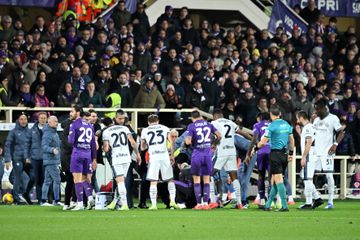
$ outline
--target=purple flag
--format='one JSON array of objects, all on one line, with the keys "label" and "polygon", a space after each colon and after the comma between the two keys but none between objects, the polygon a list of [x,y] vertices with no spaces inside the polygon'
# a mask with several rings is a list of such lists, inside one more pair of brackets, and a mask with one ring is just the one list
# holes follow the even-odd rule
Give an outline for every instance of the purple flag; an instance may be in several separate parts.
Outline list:
[{"label": "purple flag", "polygon": [[308,24],[296,14],[296,13],[280,0],[275,0],[274,5],[272,9],[272,13],[270,19],[268,27],[268,29],[271,33],[275,34],[277,26],[278,27],[283,27],[288,34],[291,34],[294,28],[298,28],[301,33],[307,32]]},{"label": "purple flag", "polygon": [[[329,16],[333,16],[338,17],[342,16],[347,17],[360,17],[360,0],[315,0],[316,3],[318,8],[324,15]],[[303,8],[307,6],[308,0],[286,0],[286,1],[290,7],[294,7],[298,3],[302,9]]]}]

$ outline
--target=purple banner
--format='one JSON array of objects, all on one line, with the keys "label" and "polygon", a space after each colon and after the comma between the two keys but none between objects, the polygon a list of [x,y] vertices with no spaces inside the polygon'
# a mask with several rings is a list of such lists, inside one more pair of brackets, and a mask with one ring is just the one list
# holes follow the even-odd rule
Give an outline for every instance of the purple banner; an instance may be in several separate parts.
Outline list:
[{"label": "purple banner", "polygon": [[48,7],[50,8],[55,7],[55,0],[0,0],[0,5],[14,6],[18,6],[35,7]]},{"label": "purple banner", "polygon": [[272,13],[270,19],[268,27],[269,32],[275,34],[276,30],[276,28],[280,26],[284,28],[287,33],[291,35],[292,32],[294,28],[297,28],[302,33],[307,31],[308,24],[304,21],[293,11],[285,4],[280,0],[275,0],[274,5],[272,9]]},{"label": "purple banner", "polygon": [[[318,8],[321,12],[327,16],[346,17],[360,17],[360,0],[315,0],[316,3]],[[308,0],[286,0],[286,1],[290,7],[294,7],[297,4],[299,4],[301,8],[305,8],[307,6]]]}]

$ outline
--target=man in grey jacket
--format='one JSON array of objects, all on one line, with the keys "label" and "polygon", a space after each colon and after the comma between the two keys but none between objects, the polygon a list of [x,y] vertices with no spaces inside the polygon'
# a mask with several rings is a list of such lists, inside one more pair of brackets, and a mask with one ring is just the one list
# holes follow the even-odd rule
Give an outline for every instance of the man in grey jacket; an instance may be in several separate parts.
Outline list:
[{"label": "man in grey jacket", "polygon": [[[60,172],[59,168],[60,162],[60,139],[57,133],[58,120],[56,116],[50,116],[48,120],[48,124],[44,127],[43,132],[43,136],[41,144],[42,149],[43,153],[43,163],[45,170],[45,174],[44,183],[42,189],[42,206],[59,206],[60,194]],[[53,205],[47,202],[49,188],[51,183],[53,184],[54,200]]]},{"label": "man in grey jacket", "polygon": [[[14,188],[13,187],[14,203],[16,204],[20,204],[24,203],[24,198],[20,194],[20,190],[22,182],[22,176],[24,172],[24,168],[26,164],[30,164],[30,159],[26,159],[25,154],[25,143],[26,137],[29,133],[30,129],[28,127],[28,119],[25,114],[21,114],[16,122],[16,125],[14,129],[10,131],[7,137],[5,145],[5,161],[9,162],[12,161],[13,169],[15,175]],[[27,184],[22,188],[26,189]]]},{"label": "man in grey jacket", "polygon": [[44,112],[40,112],[38,115],[38,120],[30,130],[26,140],[25,153],[25,158],[31,160],[30,181],[28,185],[24,196],[27,202],[31,202],[29,194],[35,183],[36,187],[36,191],[37,199],[41,203],[41,195],[44,178],[43,159],[42,161],[43,155],[41,145],[42,138],[43,134],[43,129],[47,121],[47,114]]}]

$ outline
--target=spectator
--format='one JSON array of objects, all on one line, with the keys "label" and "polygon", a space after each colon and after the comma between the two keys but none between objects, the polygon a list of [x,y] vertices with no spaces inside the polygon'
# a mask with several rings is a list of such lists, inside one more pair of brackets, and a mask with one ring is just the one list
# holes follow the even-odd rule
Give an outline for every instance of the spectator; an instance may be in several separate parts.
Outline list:
[{"label": "spectator", "polygon": [[9,42],[15,36],[16,32],[12,24],[12,18],[8,15],[6,15],[1,18],[1,20],[0,41],[4,41],[2,40]]},{"label": "spectator", "polygon": [[30,86],[28,82],[24,82],[20,85],[19,92],[15,93],[13,97],[12,101],[20,103],[22,106],[29,107],[33,107],[34,105],[33,99],[31,94],[30,91]]},{"label": "spectator", "polygon": [[111,16],[115,24],[115,28],[119,33],[121,29],[121,28],[131,21],[131,16],[130,12],[126,9],[125,3],[126,2],[122,0],[118,2],[118,5],[114,10]]},{"label": "spectator", "polygon": [[146,73],[150,71],[151,64],[152,62],[150,53],[145,49],[145,45],[144,42],[140,42],[137,46],[137,50],[134,55],[134,63],[138,68],[139,69]]},{"label": "spectator", "polygon": [[44,63],[39,62],[39,60],[33,57],[31,57],[31,59],[26,63],[22,66],[22,70],[24,73],[24,81],[29,82],[29,83],[31,86],[33,82],[34,83],[38,75],[39,71],[43,70],[48,74],[52,72],[52,70],[49,66]]},{"label": "spectator", "polygon": [[[12,162],[15,177],[13,193],[14,199],[14,204],[23,204],[25,199],[21,195],[20,190],[22,183],[22,176],[24,172],[26,166],[31,165],[31,160],[25,157],[26,152],[25,149],[27,136],[30,134],[30,130],[28,127],[28,119],[25,114],[21,114],[16,121],[16,125],[14,129],[10,131],[7,137],[5,147],[5,161]],[[23,185],[23,189],[27,189],[27,184]]]},{"label": "spectator", "polygon": [[137,2],[137,7],[136,12],[131,15],[131,21],[133,25],[134,29],[134,36],[135,42],[141,42],[145,40],[150,34],[150,25],[148,17],[144,9],[145,8],[144,4],[139,2],[138,4]]},{"label": "spectator", "polygon": [[203,90],[201,81],[199,80],[195,80],[192,82],[193,86],[192,90],[189,92],[188,93],[185,100],[185,106],[188,107],[194,107],[206,112],[208,112],[210,105],[209,97],[208,97],[207,93]]},{"label": "spectator", "polygon": [[310,25],[314,24],[319,18],[321,14],[320,10],[316,7],[316,3],[315,0],[309,0],[308,3],[308,5],[300,11],[300,16]]},{"label": "spectator", "polygon": [[26,138],[25,153],[25,159],[30,159],[31,161],[30,181],[25,192],[24,196],[27,202],[31,203],[30,196],[30,192],[33,188],[34,184],[36,188],[36,197],[40,205],[41,201],[41,191],[43,184],[44,179],[43,158],[43,154],[41,144],[42,139],[43,135],[43,129],[47,121],[47,113],[41,111],[38,115],[38,120],[33,126],[29,132]]},{"label": "spectator", "polygon": [[96,107],[101,107],[102,105],[102,98],[100,94],[95,89],[95,83],[93,82],[89,82],[86,87],[86,91],[83,91],[80,95],[79,102],[82,106],[87,107],[93,108]]},{"label": "spectator", "polygon": [[43,153],[43,162],[45,175],[44,178],[44,183],[42,189],[42,201],[41,206],[51,206],[50,202],[46,202],[48,199],[48,193],[51,183],[54,196],[54,200],[52,205],[57,206],[62,205],[59,203],[60,199],[60,182],[61,184],[60,175],[60,171],[58,167],[60,163],[60,139],[58,135],[57,130],[58,120],[56,116],[50,116],[47,124],[44,128],[43,133],[43,137],[41,142],[41,146]]},{"label": "spectator", "polygon": [[33,98],[33,103],[35,107],[53,107],[55,106],[54,102],[48,100],[45,93],[45,89],[44,85],[40,84],[36,87],[36,92]]},{"label": "spectator", "polygon": [[9,81],[7,77],[5,77],[1,79],[0,88],[0,106],[22,106],[22,104],[15,102],[10,99],[8,89]]}]

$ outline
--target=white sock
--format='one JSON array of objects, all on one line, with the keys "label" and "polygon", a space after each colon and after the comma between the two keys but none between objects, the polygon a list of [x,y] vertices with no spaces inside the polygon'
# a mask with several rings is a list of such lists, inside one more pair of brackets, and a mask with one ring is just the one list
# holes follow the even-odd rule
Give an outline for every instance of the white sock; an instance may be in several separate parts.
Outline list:
[{"label": "white sock", "polygon": [[214,181],[213,177],[211,177],[210,186],[210,201],[211,203],[215,203],[216,202],[215,187]]},{"label": "white sock", "polygon": [[312,180],[304,180],[304,186],[305,184],[304,190],[304,194],[306,199],[306,203],[307,205],[312,204]]},{"label": "white sock", "polygon": [[313,199],[316,199],[314,200],[321,198],[321,197],[315,186],[313,182],[311,182],[312,195]]},{"label": "white sock", "polygon": [[93,201],[93,196],[91,195],[92,196],[88,196],[88,201]]},{"label": "white sock", "polygon": [[155,206],[157,205],[157,185],[150,185],[150,188],[149,193],[152,205]]},{"label": "white sock", "polygon": [[235,190],[236,197],[237,201],[237,203],[241,203],[241,189],[240,184],[238,180],[239,179],[235,179],[232,183]]},{"label": "white sock", "polygon": [[127,191],[125,185],[125,183],[123,182],[119,182],[121,183],[118,183],[117,187],[121,202],[122,207],[123,205],[127,205]]},{"label": "white sock", "polygon": [[329,203],[333,204],[334,194],[335,189],[335,185],[333,175],[332,173],[326,173],[327,180],[328,186],[328,192],[329,196],[328,203]]},{"label": "white sock", "polygon": [[168,184],[168,189],[170,197],[170,201],[173,202],[175,202],[176,194],[176,189],[175,185],[173,181],[169,181]]},{"label": "white sock", "polygon": [[83,207],[83,201],[79,201],[78,203],[77,201],[77,205],[81,207]]}]

